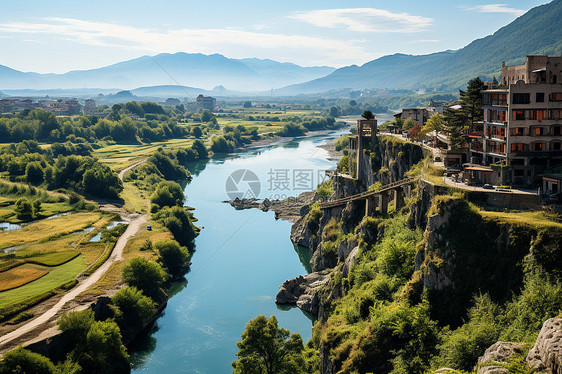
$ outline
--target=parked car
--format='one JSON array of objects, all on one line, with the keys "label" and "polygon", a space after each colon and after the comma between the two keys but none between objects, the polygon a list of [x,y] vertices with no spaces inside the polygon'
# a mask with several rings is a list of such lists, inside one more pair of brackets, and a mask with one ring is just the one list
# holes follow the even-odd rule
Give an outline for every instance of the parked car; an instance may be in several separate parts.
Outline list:
[{"label": "parked car", "polygon": [[493,185],[489,184],[484,184],[482,188],[487,189],[493,190],[496,188]]}]

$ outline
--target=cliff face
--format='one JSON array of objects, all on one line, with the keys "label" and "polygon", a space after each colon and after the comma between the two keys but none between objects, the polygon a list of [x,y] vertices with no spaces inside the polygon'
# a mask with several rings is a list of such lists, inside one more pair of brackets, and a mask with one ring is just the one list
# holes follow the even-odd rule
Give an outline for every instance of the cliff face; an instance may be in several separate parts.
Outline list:
[{"label": "cliff face", "polygon": [[[339,176],[335,177],[334,186],[334,197],[339,198],[359,193],[364,191],[375,182],[379,182],[383,185],[391,183],[405,178],[405,174],[415,164],[423,159],[423,151],[421,147],[415,144],[407,143],[393,137],[385,136],[378,139],[361,155],[360,160],[363,169],[368,171],[362,180],[353,180]],[[291,232],[291,240],[295,243],[310,249],[313,254],[311,262],[313,272],[333,267],[338,263],[338,257],[344,262],[347,256],[338,256],[334,257],[332,252],[328,253],[322,250],[322,234],[327,224],[334,218],[340,224],[344,235],[351,233],[363,218],[365,209],[364,202],[351,202],[344,206],[323,210],[317,224],[312,227],[307,223],[311,220],[310,213],[302,217],[293,225]],[[421,225],[423,213],[419,213],[418,221]],[[420,212],[427,210],[427,206],[421,206]],[[430,203],[432,197],[428,196],[426,205]]]}]

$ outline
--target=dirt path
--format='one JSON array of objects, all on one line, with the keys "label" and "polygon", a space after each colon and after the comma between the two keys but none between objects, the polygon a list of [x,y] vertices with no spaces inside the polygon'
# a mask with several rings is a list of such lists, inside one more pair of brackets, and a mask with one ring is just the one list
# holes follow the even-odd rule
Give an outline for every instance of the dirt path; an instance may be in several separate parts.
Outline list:
[{"label": "dirt path", "polygon": [[[32,320],[13,331],[0,337],[0,349],[5,345],[40,327],[54,317],[60,312],[64,305],[91,287],[106,273],[113,263],[122,259],[123,251],[129,239],[137,234],[140,229],[147,223],[147,216],[139,214],[130,214],[123,209],[112,205],[100,207],[104,210],[120,214],[123,219],[129,221],[129,224],[124,232],[117,241],[109,258],[89,277],[79,282],[79,284],[68,292],[53,306],[38,317]],[[126,172],[147,161],[143,160],[132,165],[122,170],[118,175],[121,180]]]}]

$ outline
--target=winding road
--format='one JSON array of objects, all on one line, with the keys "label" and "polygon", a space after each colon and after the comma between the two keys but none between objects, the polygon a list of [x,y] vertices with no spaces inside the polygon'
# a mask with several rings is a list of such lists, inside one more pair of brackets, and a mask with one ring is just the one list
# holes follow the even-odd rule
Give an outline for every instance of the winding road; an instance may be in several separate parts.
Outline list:
[{"label": "winding road", "polygon": [[[129,221],[127,228],[117,241],[109,258],[91,275],[84,280],[80,281],[78,285],[69,291],[52,307],[38,317],[32,320],[13,331],[0,337],[0,351],[7,344],[19,338],[46,323],[60,312],[64,305],[91,287],[106,273],[113,263],[122,259],[123,251],[128,241],[131,237],[135,236],[147,221],[147,215],[143,214],[129,214],[123,209],[119,207],[122,219]],[[122,182],[125,173],[140,165],[147,160],[143,160],[121,170],[118,175]],[[116,212],[115,208],[110,211]]]}]

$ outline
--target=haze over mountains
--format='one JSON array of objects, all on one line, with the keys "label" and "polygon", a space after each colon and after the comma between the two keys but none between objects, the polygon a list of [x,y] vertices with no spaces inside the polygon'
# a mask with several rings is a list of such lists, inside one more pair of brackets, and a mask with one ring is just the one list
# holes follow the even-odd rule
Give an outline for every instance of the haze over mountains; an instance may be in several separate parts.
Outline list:
[{"label": "haze over mountains", "polygon": [[382,57],[360,66],[355,65],[337,69],[329,67],[304,67],[293,64],[255,58],[241,59],[231,59],[218,54],[209,55],[181,53],[144,56],[97,69],[70,72],[63,74],[47,74],[25,73],[0,65],[0,90],[15,89],[69,89],[73,88],[128,89],[139,88],[133,93],[155,96],[185,96],[185,89],[177,85],[188,86],[189,92],[206,90],[218,96],[234,95],[238,91],[268,94],[273,87],[276,95],[310,94],[341,89],[424,89],[442,92],[454,92],[464,87],[469,79],[478,76],[488,79],[500,76],[502,60],[509,64],[521,63],[526,55],[535,54],[562,55],[562,0],[555,0],[550,3],[532,9],[492,35],[474,41],[463,48],[455,51],[445,51],[427,55],[414,55],[396,54]]},{"label": "haze over mountains", "polygon": [[62,88],[67,89],[84,87],[132,89],[142,86],[169,85],[177,84],[208,89],[221,85],[233,90],[254,91],[264,91],[325,76],[336,69],[331,67],[303,67],[295,64],[252,58],[238,60],[228,58],[219,54],[208,55],[198,54],[180,53],[171,54],[165,53],[154,56],[145,56],[96,69],[73,71],[62,74],[49,74],[25,73],[0,65],[0,89],[45,89]]}]

